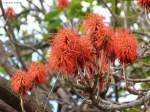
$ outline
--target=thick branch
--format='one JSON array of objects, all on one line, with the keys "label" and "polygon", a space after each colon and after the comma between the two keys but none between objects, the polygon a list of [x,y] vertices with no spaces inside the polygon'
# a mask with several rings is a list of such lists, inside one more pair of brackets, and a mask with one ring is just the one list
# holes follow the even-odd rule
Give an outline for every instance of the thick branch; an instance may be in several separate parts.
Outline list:
[{"label": "thick branch", "polygon": [[108,105],[104,104],[97,104],[98,107],[106,110],[119,110],[127,108],[130,108],[136,106],[141,105],[145,102],[147,102],[150,98],[150,91],[148,91],[146,95],[141,98],[137,100],[126,103],[116,104],[112,103]]},{"label": "thick branch", "polygon": [[4,112],[17,112],[17,110],[16,110],[9,105],[4,102],[5,101],[0,100],[0,110]]},{"label": "thick branch", "polygon": [[[21,112],[20,101],[20,100],[17,95],[13,94],[10,90],[9,86],[8,81],[2,78],[0,78],[0,99],[7,103],[9,105],[13,108],[20,112]],[[38,107],[38,106],[35,102],[30,96],[26,96],[24,99],[24,103],[25,109],[27,112],[35,112],[35,111]]]}]

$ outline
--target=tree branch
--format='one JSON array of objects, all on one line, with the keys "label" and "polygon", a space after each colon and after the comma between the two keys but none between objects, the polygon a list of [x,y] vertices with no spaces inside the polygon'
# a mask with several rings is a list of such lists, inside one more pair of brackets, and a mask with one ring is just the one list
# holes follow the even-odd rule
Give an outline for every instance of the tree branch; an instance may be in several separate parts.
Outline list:
[{"label": "tree branch", "polygon": [[[19,97],[10,91],[11,89],[10,90],[8,81],[2,78],[0,78],[0,99],[7,103],[9,105],[13,108],[20,112],[21,112],[21,108],[19,104],[20,104],[20,100]],[[35,110],[39,107],[34,100],[34,99],[31,98],[33,97],[26,95],[28,96],[24,97],[24,106],[26,111],[29,112],[36,112],[34,111],[39,112]]]},{"label": "tree branch", "polygon": [[16,44],[15,44],[17,40],[16,41],[15,35],[12,28],[10,23],[5,13],[2,2],[0,0],[0,6],[4,20],[6,21],[6,26],[4,26],[4,28],[8,35],[10,40],[12,43],[12,45],[15,49],[17,57],[21,64],[23,68],[23,69],[27,70],[26,66],[22,59],[20,54],[19,49]]},{"label": "tree branch", "polygon": [[13,108],[9,105],[4,102],[5,101],[0,100],[0,110],[4,112],[19,112]]},{"label": "tree branch", "polygon": [[4,66],[4,68],[6,71],[10,76],[14,73],[15,69],[14,69],[9,61],[8,56],[3,46],[3,44],[1,40],[0,43],[0,55],[1,59],[0,64],[3,68]]},{"label": "tree branch", "polygon": [[130,108],[136,106],[141,105],[148,101],[150,98],[150,91],[148,91],[147,94],[139,99],[137,99],[137,100],[126,103],[124,103],[116,104],[112,103],[108,105],[104,104],[100,103],[102,104],[97,104],[96,103],[97,107],[102,108],[106,110],[119,110],[127,108]]}]

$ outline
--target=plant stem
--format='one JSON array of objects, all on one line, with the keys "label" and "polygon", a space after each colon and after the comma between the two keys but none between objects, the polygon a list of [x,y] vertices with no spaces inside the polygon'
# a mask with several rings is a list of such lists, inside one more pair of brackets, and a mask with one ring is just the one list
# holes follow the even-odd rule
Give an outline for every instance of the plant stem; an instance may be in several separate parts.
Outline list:
[{"label": "plant stem", "polygon": [[23,99],[21,94],[20,97],[20,104],[22,112],[26,112],[24,108]]},{"label": "plant stem", "polygon": [[128,85],[127,82],[127,77],[125,73],[125,64],[123,62],[123,67],[122,71],[123,69],[123,74],[126,85],[127,86]]},{"label": "plant stem", "polygon": [[106,78],[107,81],[107,85],[109,83],[110,73],[110,58],[108,56],[108,71],[107,80]]},{"label": "plant stem", "polygon": [[59,76],[60,75],[57,75],[55,84],[53,86],[49,92],[47,97],[46,102],[44,106],[44,111],[42,112],[45,112],[47,103],[49,99],[49,97],[53,91],[54,88],[58,80]]}]

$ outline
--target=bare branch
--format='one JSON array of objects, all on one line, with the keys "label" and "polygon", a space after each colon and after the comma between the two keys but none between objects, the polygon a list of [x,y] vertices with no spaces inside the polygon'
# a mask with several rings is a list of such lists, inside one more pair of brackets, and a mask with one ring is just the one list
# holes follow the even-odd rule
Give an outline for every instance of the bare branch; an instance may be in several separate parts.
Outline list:
[{"label": "bare branch", "polygon": [[[16,41],[15,34],[14,33],[10,23],[9,20],[7,20],[7,16],[5,15],[5,13],[2,2],[0,2],[0,7],[2,12],[2,14],[5,21],[6,21],[6,25],[7,25],[7,27],[5,25],[4,28],[7,33],[11,42],[12,42],[12,44],[15,49],[17,57],[21,64],[23,68],[24,69],[27,70],[25,63],[23,61],[21,57],[20,52],[19,52],[19,48],[16,46],[16,44],[15,44],[17,40]],[[8,27],[8,28],[7,28]]]}]

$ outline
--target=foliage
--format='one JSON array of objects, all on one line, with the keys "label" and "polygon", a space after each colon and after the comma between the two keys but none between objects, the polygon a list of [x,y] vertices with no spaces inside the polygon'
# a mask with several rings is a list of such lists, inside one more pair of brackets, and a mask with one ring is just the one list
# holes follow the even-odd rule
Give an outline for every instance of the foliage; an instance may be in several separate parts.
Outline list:
[{"label": "foliage", "polygon": [[[2,27],[0,27],[0,55],[1,59],[0,66],[0,97],[9,111],[17,110],[18,111],[26,110],[28,112],[47,112],[54,110],[56,105],[49,104],[49,101],[55,101],[58,105],[58,111],[62,111],[69,112],[73,111],[77,112],[84,111],[90,111],[94,112],[99,111],[110,111],[139,112],[145,110],[149,110],[150,103],[149,99],[150,83],[150,57],[149,59],[150,41],[149,28],[150,22],[148,14],[150,5],[148,0],[81,0],[38,0],[39,5],[33,0],[25,0],[28,5],[15,3],[21,7],[19,13],[14,7],[14,3],[10,2],[9,7],[5,7],[6,1],[0,0],[0,7],[1,11],[0,16],[0,22],[2,22]],[[22,102],[21,104],[13,105],[10,99],[15,99],[18,103],[19,95]],[[134,101],[130,101],[130,95],[135,95]],[[127,103],[122,103],[122,97],[126,102]],[[6,110],[0,106],[0,110]],[[101,68],[108,68],[105,70],[101,70]],[[10,83],[13,91],[10,90]],[[107,56],[102,57],[103,53]],[[96,49],[94,53],[92,49]],[[64,41],[67,37],[67,42]],[[136,38],[138,41],[138,45],[137,45]],[[104,62],[101,61],[104,57]],[[8,105],[12,108],[7,107]]]}]

